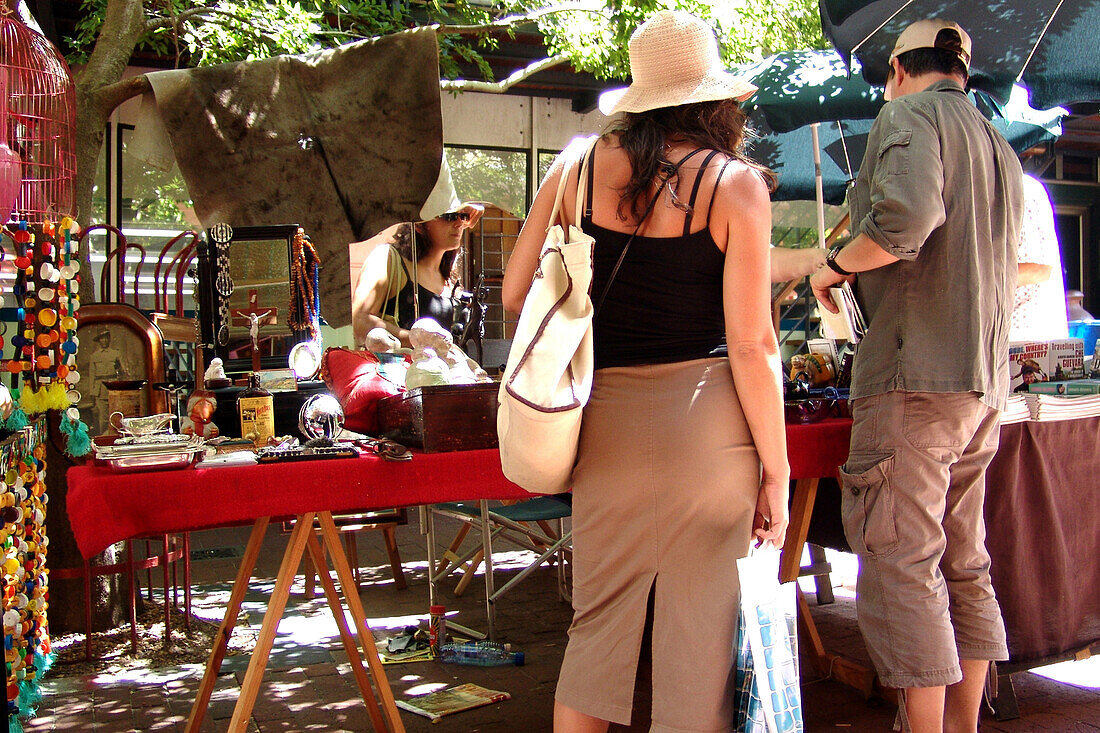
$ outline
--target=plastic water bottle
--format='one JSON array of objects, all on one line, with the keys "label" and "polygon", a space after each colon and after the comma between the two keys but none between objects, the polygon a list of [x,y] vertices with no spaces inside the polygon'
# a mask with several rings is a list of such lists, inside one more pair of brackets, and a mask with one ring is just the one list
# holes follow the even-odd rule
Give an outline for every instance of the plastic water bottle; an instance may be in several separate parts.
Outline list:
[{"label": "plastic water bottle", "polygon": [[525,662],[525,656],[523,652],[514,652],[510,650],[510,646],[488,641],[475,641],[477,642],[450,643],[442,645],[439,658],[441,662],[480,666],[495,666],[510,665],[523,666]]}]

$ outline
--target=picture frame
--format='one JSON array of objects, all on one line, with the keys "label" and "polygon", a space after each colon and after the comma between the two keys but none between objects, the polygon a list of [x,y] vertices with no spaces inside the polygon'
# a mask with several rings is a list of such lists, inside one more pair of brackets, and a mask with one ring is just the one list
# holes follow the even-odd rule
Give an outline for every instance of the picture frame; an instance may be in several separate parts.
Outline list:
[{"label": "picture frame", "polygon": [[145,382],[140,388],[137,410],[141,416],[168,412],[168,395],[153,385],[165,382],[164,346],[161,333],[148,317],[135,307],[119,303],[93,303],[82,306],[78,312],[78,326],[76,332],[80,345],[76,355],[77,367],[81,379],[75,386],[82,396],[78,403],[83,421],[89,426],[89,434],[95,436],[109,432],[108,381],[124,381]]}]

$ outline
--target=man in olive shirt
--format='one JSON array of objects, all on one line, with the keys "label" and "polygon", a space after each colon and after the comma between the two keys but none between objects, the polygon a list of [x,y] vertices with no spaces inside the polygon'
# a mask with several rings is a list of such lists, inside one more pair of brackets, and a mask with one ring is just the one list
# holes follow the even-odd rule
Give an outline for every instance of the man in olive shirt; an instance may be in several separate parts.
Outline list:
[{"label": "man in olive shirt", "polygon": [[883,685],[901,688],[899,717],[907,731],[975,731],[989,661],[1007,659],[1004,626],[990,581],[983,512],[986,469],[999,441],[999,417],[1008,389],[1008,331],[1016,281],[1017,244],[1022,212],[1022,169],[1013,151],[966,97],[971,43],[957,24],[935,19],[915,22],[900,35],[891,58],[884,105],[869,135],[867,152],[849,201],[856,237],[842,249],[832,251],[810,282],[823,307],[836,311],[827,288],[852,279],[869,328],[855,355],[851,388],[853,425],[850,456],[841,472],[843,521],[849,544],[860,557],[858,616],[862,633]]}]

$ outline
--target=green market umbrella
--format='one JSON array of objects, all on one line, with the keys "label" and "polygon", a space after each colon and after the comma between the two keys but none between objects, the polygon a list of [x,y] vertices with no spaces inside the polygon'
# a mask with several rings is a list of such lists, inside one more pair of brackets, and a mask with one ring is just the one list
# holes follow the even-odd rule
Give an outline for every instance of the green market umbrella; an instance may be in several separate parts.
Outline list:
[{"label": "green market umbrella", "polygon": [[[810,153],[813,147],[811,126],[806,126],[786,132],[776,132],[768,123],[767,117],[758,109],[750,113],[749,121],[757,136],[747,141],[746,150],[753,158],[775,172],[779,180],[778,188],[773,195],[774,200],[816,200],[815,163]],[[848,185],[858,172],[865,150],[867,136],[873,119],[847,119],[823,122],[819,125],[822,202],[834,205],[843,203]],[[976,104],[1018,153],[1040,144],[1055,140],[1061,133],[1061,118],[1065,111],[1060,109],[1037,111],[1027,106],[1027,90],[1017,85],[1008,104],[1001,105],[989,95],[979,91],[971,94]]]},{"label": "green market umbrella", "polygon": [[973,41],[972,85],[1006,101],[1015,82],[1023,83],[1032,93],[1032,104],[1042,109],[1077,102],[1100,100],[1100,0],[1002,0],[980,3],[969,0],[819,0],[823,31],[845,60],[859,59],[863,75],[872,85],[881,86],[885,81],[889,55],[900,32],[913,21],[939,16],[959,22]]},{"label": "green market umbrella", "polygon": [[778,53],[759,62],[738,67],[735,72],[750,80],[759,90],[743,104],[748,113],[759,112],[773,132],[785,133],[812,123],[836,120],[873,119],[884,102],[881,90],[871,86],[862,77],[849,73],[849,68],[839,54],[832,50],[797,50]]},{"label": "green market umbrella", "polygon": [[[734,72],[749,79],[759,89],[744,105],[760,137],[752,143],[752,153],[780,174],[780,187],[774,198],[812,198],[817,199],[819,242],[824,247],[824,202],[840,202],[862,154],[857,157],[846,155],[845,136],[856,131],[845,130],[844,121],[873,119],[884,101],[881,92],[858,77],[849,74],[847,65],[834,51],[796,50],[776,54],[756,63],[740,67]],[[821,160],[820,123],[833,121],[830,144],[837,143],[844,158],[829,165]],[[791,178],[797,180],[796,168],[803,173],[807,160],[812,164],[813,196],[805,196],[803,187],[784,184],[784,175],[779,169],[791,165]],[[829,191],[826,195],[824,167],[828,167]],[[808,160],[806,153],[811,150],[814,156]],[[858,131],[866,137],[866,129]]]}]

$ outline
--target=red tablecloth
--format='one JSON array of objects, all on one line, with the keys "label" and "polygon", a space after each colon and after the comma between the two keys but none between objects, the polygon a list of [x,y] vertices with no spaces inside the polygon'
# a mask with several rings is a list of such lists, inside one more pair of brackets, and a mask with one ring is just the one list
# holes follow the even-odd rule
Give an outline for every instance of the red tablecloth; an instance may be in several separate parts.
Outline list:
[{"label": "red tablecloth", "polygon": [[67,511],[80,552],[88,559],[118,541],[139,536],[248,524],[263,516],[294,516],[309,511],[351,512],[461,500],[528,498],[530,494],[503,477],[497,449],[415,455],[413,461],[389,462],[373,456],[226,467],[127,473],[116,473],[99,466],[75,466],[68,471]]},{"label": "red tablecloth", "polygon": [[[117,541],[147,535],[247,524],[263,516],[294,516],[306,511],[350,512],[462,500],[527,498],[531,495],[503,477],[497,449],[418,454],[409,462],[388,462],[374,456],[244,466],[150,472],[116,473],[99,466],[77,466],[68,470],[68,514],[81,554],[90,558]],[[831,419],[812,424],[786,426],[792,478],[832,476],[847,457],[851,420]]]},{"label": "red tablecloth", "polygon": [[833,477],[837,476],[837,468],[846,461],[848,455],[852,420],[847,418],[831,418],[817,422],[806,424],[788,424],[786,428],[787,450],[792,479]]}]

